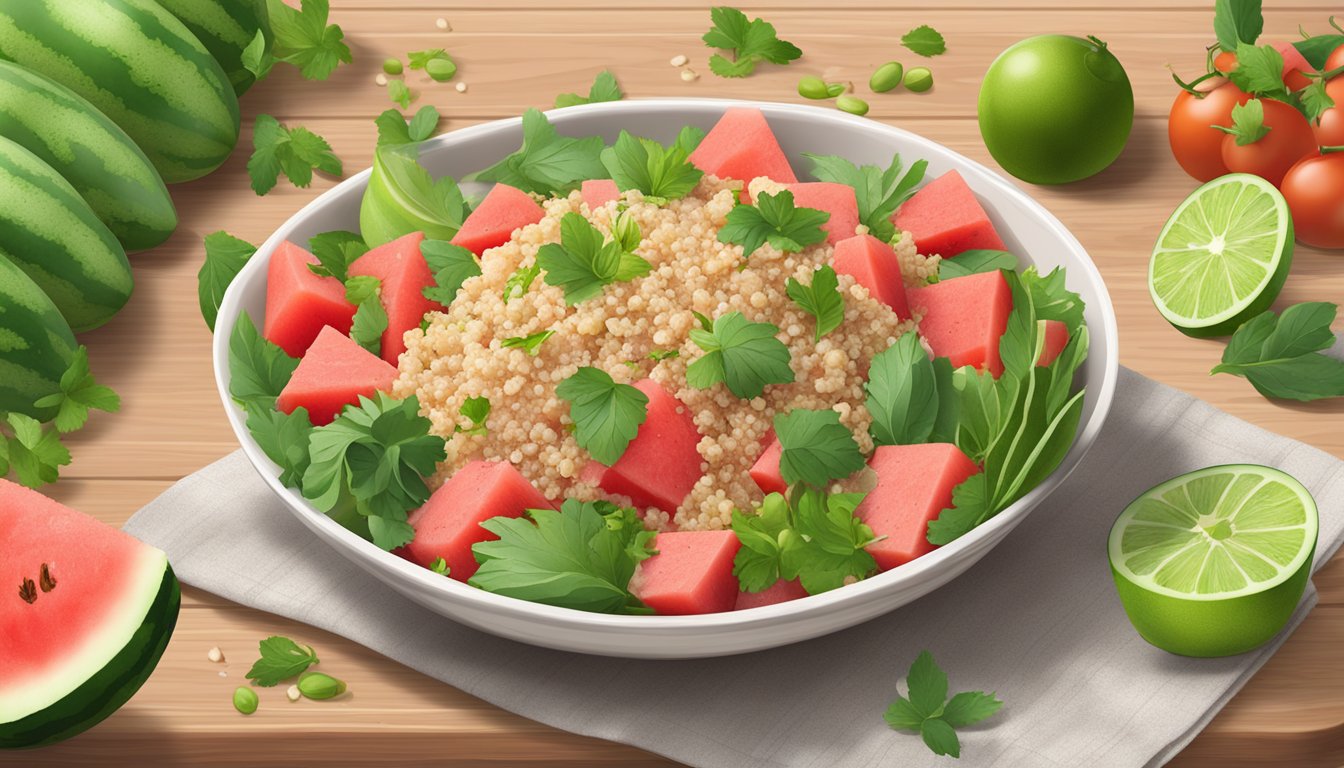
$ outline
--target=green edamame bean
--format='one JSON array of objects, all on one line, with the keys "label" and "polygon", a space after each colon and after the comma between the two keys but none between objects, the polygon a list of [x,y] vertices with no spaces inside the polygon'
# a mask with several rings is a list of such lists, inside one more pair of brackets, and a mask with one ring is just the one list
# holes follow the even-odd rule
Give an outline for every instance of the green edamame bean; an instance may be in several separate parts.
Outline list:
[{"label": "green edamame bean", "polygon": [[905,75],[904,80],[904,84],[907,89],[913,92],[921,93],[930,90],[933,86],[933,77],[931,72],[928,68],[920,67],[909,69]]},{"label": "green edamame bean", "polygon": [[457,66],[451,59],[443,58],[435,58],[427,62],[425,66],[426,73],[434,80],[438,82],[443,82],[451,79],[455,74],[457,70]]},{"label": "green edamame bean", "polygon": [[400,75],[403,71],[403,63],[397,58],[392,57],[385,59],[383,66],[383,71],[389,75]]},{"label": "green edamame bean", "polygon": [[901,84],[904,74],[903,64],[895,61],[891,61],[879,67],[872,75],[869,82],[871,90],[877,93],[884,93],[894,89]]},{"label": "green edamame bean", "polygon": [[321,700],[333,698],[342,694],[348,689],[345,682],[319,672],[308,672],[299,677],[297,687],[304,697],[315,700]]},{"label": "green edamame bean", "polygon": [[256,712],[259,702],[258,696],[250,687],[240,686],[235,691],[233,695],[233,704],[236,710],[242,714],[246,715],[250,715]]},{"label": "green edamame bean", "polygon": [[848,86],[844,83],[832,83],[827,86],[827,94],[829,98],[834,98],[844,94]]},{"label": "green edamame bean", "polygon": [[864,116],[869,110],[869,105],[863,100],[853,96],[847,95],[843,95],[836,99],[836,107],[853,115]]},{"label": "green edamame bean", "polygon": [[797,88],[799,95],[809,99],[818,100],[823,100],[831,97],[829,90],[830,86],[819,77],[808,77],[800,78]]}]

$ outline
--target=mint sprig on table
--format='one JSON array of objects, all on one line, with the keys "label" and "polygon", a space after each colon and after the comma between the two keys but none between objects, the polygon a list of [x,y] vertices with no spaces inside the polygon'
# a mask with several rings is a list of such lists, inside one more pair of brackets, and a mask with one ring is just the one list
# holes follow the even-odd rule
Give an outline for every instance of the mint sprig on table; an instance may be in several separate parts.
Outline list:
[{"label": "mint sprig on table", "polygon": [[797,489],[791,501],[777,493],[768,494],[754,515],[733,511],[731,527],[742,544],[734,560],[734,574],[745,592],[760,592],[783,580],[797,579],[810,595],[838,588],[849,581],[865,578],[876,570],[876,562],[864,548],[879,540],[870,528],[853,514],[864,494],[831,494],[815,489]]},{"label": "mint sprig on table", "polygon": [[603,150],[600,156],[603,164],[621,191],[639,189],[652,203],[663,204],[668,200],[681,198],[693,190],[703,176],[703,172],[688,161],[690,150],[677,143],[668,148],[650,139],[635,137],[623,129],[613,146]]},{"label": "mint sprig on table", "polygon": [[604,143],[601,137],[570,138],[560,135],[541,111],[530,108],[522,117],[523,142],[519,150],[474,175],[475,180],[503,183],[525,191],[544,195],[563,194],[576,189],[583,180],[606,178],[608,174],[601,160]]},{"label": "mint sprig on table", "polygon": [[59,432],[68,433],[83,428],[92,409],[112,413],[120,410],[120,398],[111,388],[97,383],[90,370],[87,347],[81,345],[73,355],[69,366],[59,380],[59,391],[38,400],[35,404],[38,408],[58,408],[57,413],[52,422]]},{"label": "mint sprig on table", "polygon": [[895,154],[886,169],[871,165],[857,166],[843,157],[804,153],[813,163],[812,173],[818,180],[851,186],[855,191],[860,223],[867,226],[870,234],[885,242],[891,241],[897,233],[891,218],[902,204],[914,194],[926,171],[927,161],[920,158],[906,170],[899,154]]},{"label": "mint sprig on table", "polygon": [[920,56],[929,57],[940,55],[946,51],[946,45],[944,37],[936,30],[928,25],[921,25],[912,29],[901,37],[901,44],[908,49]]},{"label": "mint sprig on table", "polygon": [[[55,482],[59,476],[59,468],[71,463],[71,455],[61,441],[57,430],[46,428],[34,418],[21,413],[8,413],[0,424],[0,479],[12,472],[19,483],[30,488],[36,488]],[[6,426],[11,434],[6,436]]]},{"label": "mint sprig on table", "polygon": [[305,79],[326,80],[341,63],[351,63],[353,58],[340,26],[329,24],[329,0],[301,0],[300,8],[296,9],[279,0],[267,0],[267,8],[274,44],[269,56],[265,54],[265,44],[261,31],[243,53],[243,65],[259,79],[266,76],[276,61],[287,62],[299,68],[301,74]]},{"label": "mint sprig on table", "polygon": [[247,164],[252,188],[258,195],[264,195],[273,190],[282,172],[296,187],[305,188],[311,184],[314,170],[334,176],[342,175],[342,163],[325,139],[301,126],[287,127],[270,115],[258,114],[254,122],[253,131],[253,153]]},{"label": "mint sprig on table", "polygon": [[1225,373],[1245,377],[1264,397],[1305,401],[1344,396],[1344,362],[1320,353],[1334,346],[1335,336],[1331,328],[1337,312],[1337,305],[1325,302],[1307,302],[1290,306],[1278,315],[1268,310],[1243,324],[1233,335],[1224,351],[1221,363],[1212,369],[1211,374]]},{"label": "mint sprig on table", "polygon": [[[737,398],[750,399],[760,396],[766,385],[792,383],[795,378],[790,362],[789,348],[776,337],[780,329],[769,323],[748,321],[741,312],[733,312],[717,317],[709,328],[691,329],[690,338],[705,354],[688,365],[686,372],[687,384],[701,390],[722,382]],[[703,324],[709,325],[708,319],[701,316]]]},{"label": "mint sprig on table", "polygon": [[608,70],[604,70],[597,75],[586,97],[573,93],[564,93],[557,96],[554,104],[555,108],[560,108],[585,104],[616,101],[624,99],[624,95],[613,73]]},{"label": "mint sprig on table", "polygon": [[555,395],[570,402],[570,415],[576,427],[576,441],[597,461],[608,466],[615,464],[624,453],[647,418],[648,397],[634,386],[616,382],[606,372],[594,367],[583,367],[557,386]]},{"label": "mint sprig on table", "polygon": [[767,243],[781,252],[796,252],[825,240],[827,235],[821,226],[831,219],[828,212],[796,206],[793,194],[787,189],[774,194],[758,194],[754,205],[738,204],[729,213],[725,223],[718,232],[717,238],[721,243],[742,245],[744,258],[749,257],[761,246]]},{"label": "mint sprig on table", "polygon": [[837,328],[843,322],[845,306],[843,297],[838,288],[838,277],[834,269],[828,265],[824,265],[813,272],[811,284],[805,285],[791,276],[786,283],[786,294],[804,311],[813,316],[815,323],[814,341],[819,341],[824,336]]},{"label": "mint sprig on table", "polygon": [[712,7],[710,11],[713,27],[701,37],[708,47],[728,51],[733,55],[731,59],[717,53],[710,56],[709,65],[712,72],[720,77],[735,78],[749,76],[760,62],[767,62],[784,65],[801,57],[803,52],[795,45],[779,38],[773,25],[759,18],[750,19],[740,10],[729,7]]},{"label": "mint sprig on table", "polygon": [[955,729],[978,723],[998,712],[1004,703],[993,694],[977,691],[960,692],[948,699],[949,685],[947,675],[936,663],[929,651],[922,651],[912,664],[906,679],[909,698],[897,695],[884,714],[884,719],[891,729],[919,733],[933,754],[960,757],[960,742]]},{"label": "mint sprig on table", "polygon": [[566,304],[571,306],[600,295],[603,287],[612,283],[626,281],[649,274],[652,268],[648,261],[629,251],[617,239],[607,240],[605,235],[580,214],[570,212],[561,219],[561,242],[544,244],[537,253],[536,262],[545,272],[545,283],[563,288]]},{"label": "mint sprig on table", "polygon": [[301,646],[291,639],[283,636],[270,636],[259,643],[260,657],[252,666],[245,676],[256,685],[263,687],[272,687],[284,681],[298,676],[307,670],[310,666],[319,662],[318,657],[312,646]]}]

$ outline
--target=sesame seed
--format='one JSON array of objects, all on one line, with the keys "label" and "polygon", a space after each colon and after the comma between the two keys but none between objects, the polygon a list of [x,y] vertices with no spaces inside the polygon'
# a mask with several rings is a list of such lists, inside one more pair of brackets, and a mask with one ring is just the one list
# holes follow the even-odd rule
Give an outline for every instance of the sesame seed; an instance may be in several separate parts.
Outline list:
[{"label": "sesame seed", "polygon": [[687,56],[679,54],[670,59],[670,65],[674,67],[680,67],[685,66],[688,62]]}]

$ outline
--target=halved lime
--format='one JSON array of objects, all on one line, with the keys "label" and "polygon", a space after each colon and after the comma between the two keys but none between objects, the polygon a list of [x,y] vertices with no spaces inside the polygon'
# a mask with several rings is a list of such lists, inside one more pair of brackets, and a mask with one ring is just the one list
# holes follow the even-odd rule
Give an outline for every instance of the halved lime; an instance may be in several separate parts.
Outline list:
[{"label": "halved lime", "polygon": [[1294,240],[1292,218],[1283,196],[1272,184],[1254,175],[1237,173],[1216,178],[1193,191],[1171,215],[1158,238],[1149,264],[1148,283],[1153,302],[1165,319],[1188,336],[1205,337],[1230,334],[1245,321],[1269,308],[1286,280],[1291,263]]},{"label": "halved lime", "polygon": [[1257,465],[1241,464],[1211,467],[1187,473],[1155,486],[1128,505],[1115,522],[1109,536],[1108,553],[1112,571],[1125,611],[1140,634],[1153,645],[1176,654],[1201,657],[1224,656],[1249,651],[1270,639],[1285,625],[1304,592],[1317,540],[1317,508],[1311,495],[1297,480],[1277,469]]}]

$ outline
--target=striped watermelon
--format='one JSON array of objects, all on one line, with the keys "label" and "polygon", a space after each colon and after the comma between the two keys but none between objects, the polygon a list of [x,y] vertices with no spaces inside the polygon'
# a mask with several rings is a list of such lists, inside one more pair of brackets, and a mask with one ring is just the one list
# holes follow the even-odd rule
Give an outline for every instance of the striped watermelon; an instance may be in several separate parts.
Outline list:
[{"label": "striped watermelon", "polygon": [[129,263],[118,241],[65,179],[30,151],[9,139],[0,138],[0,248],[48,295],[72,329],[78,332],[100,326],[113,316],[129,299],[133,284]]},{"label": "striped watermelon", "polygon": [[0,56],[42,73],[88,99],[136,141],[168,184],[201,178],[222,164],[237,143],[240,115],[236,96],[222,68],[180,21],[152,0],[26,0],[0,3]]},{"label": "striped watermelon", "polygon": [[9,62],[0,61],[0,135],[16,142],[35,154],[68,180],[128,251],[149,249],[165,241],[177,226],[177,218],[173,203],[160,176],[143,152],[118,126],[80,96],[40,74]]},{"label": "striped watermelon", "polygon": [[38,409],[33,406],[38,399],[60,391],[59,379],[71,362],[77,343],[68,325],[46,294],[0,250],[0,412],[18,412],[45,421],[55,416],[55,408]]},{"label": "striped watermelon", "polygon": [[255,76],[242,65],[242,52],[254,39],[259,31],[263,33],[267,51],[271,46],[271,33],[265,0],[157,0],[159,4],[179,19],[196,37],[221,65],[238,96],[242,96],[255,82]]}]

